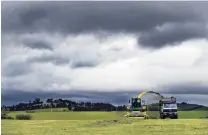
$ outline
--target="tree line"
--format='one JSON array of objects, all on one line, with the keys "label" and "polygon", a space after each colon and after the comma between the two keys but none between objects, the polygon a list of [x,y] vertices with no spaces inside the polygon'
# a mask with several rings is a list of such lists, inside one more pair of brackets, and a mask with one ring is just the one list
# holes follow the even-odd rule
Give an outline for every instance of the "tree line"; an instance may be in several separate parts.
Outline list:
[{"label": "tree line", "polygon": [[40,98],[36,98],[32,101],[27,102],[29,103],[19,103],[15,105],[10,106],[6,106],[4,105],[0,108],[9,111],[23,111],[40,109],[44,109],[59,108],[68,108],[69,111],[126,111],[127,109],[127,107],[125,105],[121,106],[115,106],[109,103],[105,103],[99,102],[95,103],[87,102],[79,102],[79,103],[74,101],[61,99],[54,99],[50,98],[46,100],[46,102],[41,101],[41,99]]},{"label": "tree line", "polygon": [[[119,106],[115,106],[109,103],[104,103],[100,102],[95,103],[87,102],[79,102],[79,103],[74,101],[62,99],[57,99],[49,98],[45,101],[47,102],[40,101],[42,100],[39,98],[35,98],[32,102],[31,100],[27,103],[19,103],[15,105],[9,106],[5,106],[4,104],[1,108],[2,110],[13,111],[23,111],[40,109],[44,109],[59,108],[68,108],[69,111],[127,111],[127,106],[123,105]],[[148,106],[148,110],[151,111],[158,111],[158,106],[157,104],[153,104]],[[178,103],[180,110],[184,110],[185,106],[187,108],[189,104],[184,102],[183,102],[179,104]],[[194,106],[190,108],[196,107],[197,109],[198,105],[197,105]],[[203,105],[202,107],[204,107]]]}]

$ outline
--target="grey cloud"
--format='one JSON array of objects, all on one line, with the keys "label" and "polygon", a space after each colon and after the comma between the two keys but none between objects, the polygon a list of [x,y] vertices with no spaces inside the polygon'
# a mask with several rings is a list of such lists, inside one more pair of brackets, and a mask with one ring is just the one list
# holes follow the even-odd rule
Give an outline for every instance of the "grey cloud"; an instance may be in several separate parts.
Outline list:
[{"label": "grey cloud", "polygon": [[79,62],[72,63],[71,67],[72,65],[72,68],[80,68],[91,67],[95,67],[99,64],[98,63],[91,61],[77,61]]},{"label": "grey cloud", "polygon": [[2,76],[5,77],[13,77],[25,74],[30,72],[30,69],[29,64],[28,64],[25,62],[18,61],[14,62],[15,61],[8,63],[2,66]]},{"label": "grey cloud", "polygon": [[[89,32],[94,32],[98,30],[102,31],[140,33],[141,35],[139,41],[141,41],[142,45],[146,46],[150,45],[155,47],[164,45],[168,43],[180,42],[192,38],[207,38],[204,34],[204,25],[199,28],[194,28],[195,32],[179,26],[179,28],[175,27],[177,30],[173,29],[160,32],[154,30],[156,26],[161,26],[167,23],[177,23],[181,24],[189,22],[195,23],[197,25],[207,21],[205,18],[206,7],[207,3],[205,2],[157,2],[25,2],[3,2],[2,6],[4,7],[2,13],[2,28],[3,32],[38,32],[42,31],[45,32],[59,32],[63,34],[75,34]],[[157,42],[154,45],[151,40]],[[192,31],[196,34],[191,34]],[[16,11],[14,13],[10,10]],[[164,38],[168,38],[165,41]]]},{"label": "grey cloud", "polygon": [[49,62],[53,63],[57,65],[69,64],[70,60],[71,59],[65,58],[51,54],[43,54],[43,55],[32,57],[27,60],[29,63],[37,62],[38,63],[42,63]]},{"label": "grey cloud", "polygon": [[65,57],[51,53],[52,54],[38,56],[34,57],[32,57],[28,59],[27,60],[28,63],[32,63],[34,62],[41,63],[50,62],[57,65],[67,65],[71,67],[72,68],[79,68],[90,67],[94,67],[100,64],[99,63],[99,62],[92,60],[80,60],[75,58],[69,57],[71,56]]}]

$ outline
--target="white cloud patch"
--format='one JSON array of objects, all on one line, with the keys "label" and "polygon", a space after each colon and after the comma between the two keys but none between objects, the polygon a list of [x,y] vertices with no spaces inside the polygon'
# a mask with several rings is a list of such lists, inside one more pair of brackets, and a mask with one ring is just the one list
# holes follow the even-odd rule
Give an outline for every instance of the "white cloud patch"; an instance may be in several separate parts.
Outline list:
[{"label": "white cloud patch", "polygon": [[[11,90],[34,91],[40,90],[43,91],[70,91],[74,90],[93,91],[128,91],[146,89],[152,88],[159,91],[164,91],[163,87],[181,84],[196,83],[201,86],[207,86],[208,82],[208,72],[206,71],[208,67],[208,53],[207,40],[191,40],[181,43],[176,46],[169,46],[155,50],[151,50],[145,49],[137,45],[137,36],[132,34],[118,34],[106,37],[102,39],[92,34],[86,35],[80,34],[82,35],[73,36],[49,35],[41,33],[37,33],[36,35],[28,35],[9,36],[3,35],[2,58],[2,86],[4,90]],[[30,38],[41,39],[41,41],[48,41],[47,46],[51,49],[33,46],[27,46],[22,40],[29,37]],[[14,71],[19,72],[14,75]],[[187,93],[190,93],[187,88]]]}]

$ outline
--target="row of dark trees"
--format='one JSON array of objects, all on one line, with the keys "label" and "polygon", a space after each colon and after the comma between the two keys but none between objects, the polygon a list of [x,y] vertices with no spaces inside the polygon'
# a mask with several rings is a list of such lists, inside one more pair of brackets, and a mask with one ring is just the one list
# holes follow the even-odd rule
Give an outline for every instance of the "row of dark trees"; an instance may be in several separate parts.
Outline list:
[{"label": "row of dark trees", "polygon": [[2,106],[1,108],[5,110],[12,111],[23,111],[30,110],[41,109],[58,108],[67,108],[71,111],[125,111],[127,110],[125,105],[121,106],[115,106],[111,104],[107,103],[99,103],[83,102],[77,103],[79,102],[72,101],[70,100],[56,99],[55,100],[51,98],[46,100],[46,102],[41,101],[40,98],[35,98],[34,101],[29,101],[29,103],[20,103],[16,105],[8,106]]}]

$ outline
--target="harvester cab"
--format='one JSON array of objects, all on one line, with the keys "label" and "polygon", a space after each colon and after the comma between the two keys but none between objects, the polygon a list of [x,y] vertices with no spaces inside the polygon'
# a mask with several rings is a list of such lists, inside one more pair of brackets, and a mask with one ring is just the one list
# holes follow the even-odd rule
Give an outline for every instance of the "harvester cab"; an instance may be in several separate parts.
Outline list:
[{"label": "harvester cab", "polygon": [[177,105],[176,98],[172,97],[168,98],[164,98],[159,101],[159,106],[160,118],[163,119],[167,118],[178,119],[178,115],[177,111],[178,111]]},{"label": "harvester cab", "polygon": [[131,108],[130,106],[131,110],[132,111],[141,111],[142,112],[146,110],[146,106],[144,105],[142,105],[142,101],[141,98],[131,98],[131,100],[129,100],[129,102],[131,105],[130,104]]},{"label": "harvester cab", "polygon": [[131,98],[131,100],[129,100],[130,105],[129,110],[130,112],[128,116],[131,117],[145,117],[146,106],[144,105],[142,105],[142,103],[141,98]]}]

